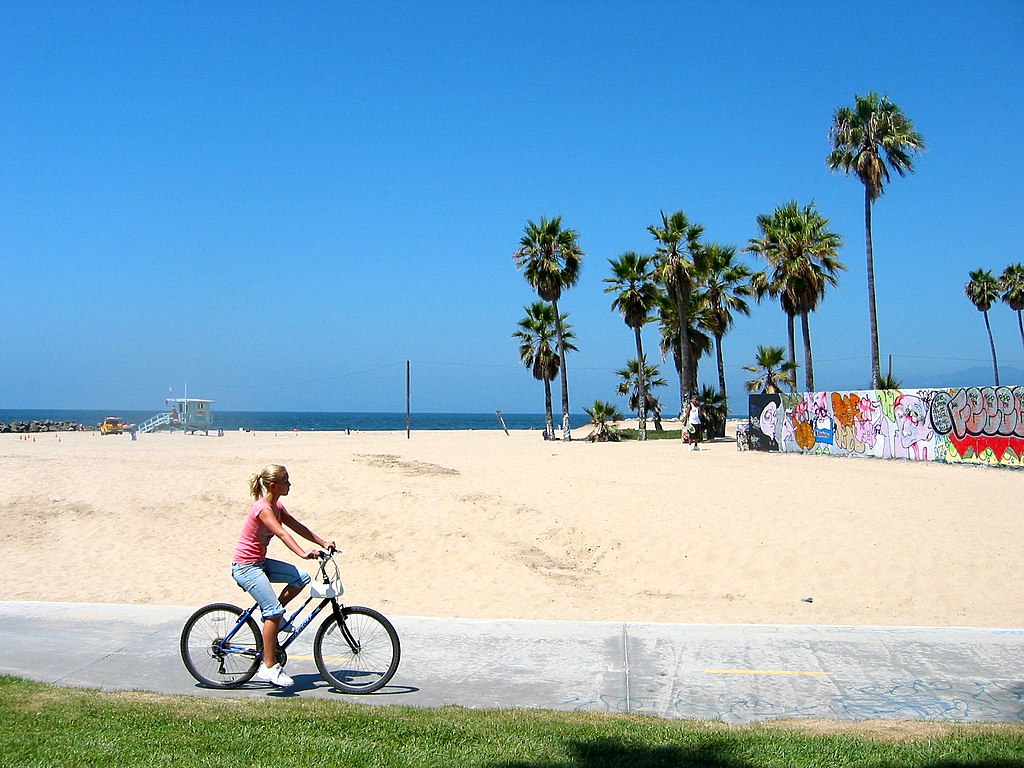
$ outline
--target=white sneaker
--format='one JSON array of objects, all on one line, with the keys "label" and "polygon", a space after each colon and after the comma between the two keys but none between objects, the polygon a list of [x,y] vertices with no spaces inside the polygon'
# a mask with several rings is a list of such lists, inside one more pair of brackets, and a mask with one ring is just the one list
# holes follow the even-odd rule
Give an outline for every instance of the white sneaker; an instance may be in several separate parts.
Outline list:
[{"label": "white sneaker", "polygon": [[258,670],[255,676],[257,680],[268,682],[278,687],[284,688],[291,687],[294,683],[293,679],[286,674],[280,663],[268,668],[262,661]]}]

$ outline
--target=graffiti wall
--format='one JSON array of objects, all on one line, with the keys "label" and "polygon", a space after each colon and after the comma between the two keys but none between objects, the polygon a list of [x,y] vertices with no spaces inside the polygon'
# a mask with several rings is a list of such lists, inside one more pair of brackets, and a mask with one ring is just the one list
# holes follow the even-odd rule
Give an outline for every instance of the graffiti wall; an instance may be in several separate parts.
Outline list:
[{"label": "graffiti wall", "polygon": [[1021,467],[1024,450],[1024,386],[909,390],[881,390],[750,395],[749,400],[749,430],[752,448],[756,450],[949,462]]}]

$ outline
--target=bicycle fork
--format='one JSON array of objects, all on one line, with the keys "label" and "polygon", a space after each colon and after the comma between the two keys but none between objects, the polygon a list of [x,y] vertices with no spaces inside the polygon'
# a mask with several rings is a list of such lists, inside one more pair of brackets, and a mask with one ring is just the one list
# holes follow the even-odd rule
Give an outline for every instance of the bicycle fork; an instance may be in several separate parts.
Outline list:
[{"label": "bicycle fork", "polygon": [[360,653],[361,645],[352,634],[345,620],[340,606],[337,600],[331,599],[336,620],[340,630],[349,647],[354,655]]}]

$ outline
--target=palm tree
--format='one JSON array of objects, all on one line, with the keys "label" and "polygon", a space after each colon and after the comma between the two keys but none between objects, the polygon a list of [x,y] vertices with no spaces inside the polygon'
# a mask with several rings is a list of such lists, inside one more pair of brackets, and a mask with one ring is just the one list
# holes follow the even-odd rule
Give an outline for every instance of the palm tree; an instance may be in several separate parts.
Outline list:
[{"label": "palm tree", "polygon": [[903,386],[902,380],[897,379],[890,372],[881,377],[879,389],[884,390],[901,390]]},{"label": "palm tree", "polygon": [[[511,335],[520,342],[519,349],[520,358],[523,364],[532,371],[534,378],[543,382],[545,395],[545,412],[546,418],[544,436],[545,440],[554,438],[554,434],[551,391],[551,383],[558,375],[560,367],[560,359],[557,350],[557,334],[555,329],[554,312],[550,304],[539,301],[523,307],[527,315],[517,323],[518,330]],[[566,351],[577,351],[572,341],[576,336],[567,320],[568,314],[564,312],[560,319]]]},{"label": "palm tree", "polygon": [[914,171],[913,156],[925,149],[925,140],[897,105],[884,96],[871,92],[864,96],[856,95],[854,107],[841,107],[835,112],[830,133],[833,148],[827,159],[828,167],[848,174],[852,171],[859,177],[865,188],[865,226],[869,320],[871,340],[872,389],[877,389],[881,375],[880,370],[875,294],[871,216],[871,207],[884,191],[884,184],[890,180],[890,168],[902,176]]},{"label": "palm tree", "polygon": [[[653,257],[626,251],[616,260],[609,259],[613,276],[604,280],[609,285],[604,292],[616,294],[611,306],[622,314],[626,325],[634,331],[638,361],[644,359],[641,330],[648,321],[650,312],[658,303],[659,291],[653,280],[652,267]],[[642,375],[638,381],[639,387],[638,429],[640,440],[647,440],[646,421],[646,384]]]},{"label": "palm tree", "polygon": [[687,391],[697,391],[698,364],[701,357],[710,353],[713,347],[712,338],[703,330],[710,325],[706,305],[696,293],[691,293],[688,302],[686,332],[689,344],[685,356],[683,352],[678,310],[674,300],[662,292],[658,304],[660,331],[660,349],[663,361],[671,354],[675,369],[682,382],[686,381],[684,377],[684,357],[688,362],[690,379]]},{"label": "palm tree", "polygon": [[677,375],[682,379],[683,360],[680,336],[680,329],[678,309],[674,299],[662,292],[658,305],[660,340],[659,346],[662,360],[666,360],[671,355]]},{"label": "palm tree", "polygon": [[993,303],[999,300],[1001,288],[999,280],[994,277],[990,271],[979,269],[969,272],[970,281],[964,285],[965,295],[983,314],[990,344],[994,368],[995,386],[999,386],[999,375],[995,345],[988,316],[988,311]]},{"label": "palm tree", "polygon": [[566,349],[558,304],[562,291],[575,285],[579,278],[584,254],[578,243],[578,234],[575,230],[562,228],[562,216],[549,220],[542,216],[539,224],[529,219],[519,246],[513,257],[517,268],[523,270],[525,279],[537,292],[540,298],[551,303],[554,314],[560,364],[562,411],[562,426],[563,440],[571,441],[568,388],[565,355]]},{"label": "palm tree", "polygon": [[[688,335],[689,327],[687,312],[696,266],[695,259],[701,247],[700,242],[704,230],[701,225],[690,222],[684,211],[680,210],[668,215],[661,211],[661,226],[651,225],[648,230],[657,242],[656,256],[658,263],[656,270],[656,278],[674,300],[679,317],[688,320],[679,324],[680,348],[687,351],[690,347]],[[680,377],[680,413],[682,413],[689,398],[690,389],[695,378],[692,362],[687,355],[682,355]]]},{"label": "palm tree", "polygon": [[727,400],[720,390],[716,390],[711,386],[705,386],[701,389],[698,399],[701,410],[701,414],[704,419],[705,436],[708,440],[713,436],[724,437],[728,413]]},{"label": "palm tree", "polygon": [[1002,300],[1017,314],[1022,343],[1024,346],[1024,320],[1022,320],[1022,310],[1024,310],[1024,265],[1018,263],[1008,266],[999,277],[1003,293]]},{"label": "palm tree", "polygon": [[736,260],[736,250],[734,246],[725,246],[713,243],[705,249],[704,270],[700,282],[699,297],[707,309],[708,328],[715,337],[720,396],[727,401],[727,396],[722,339],[732,326],[734,311],[749,317],[750,308],[745,299],[753,294],[749,283],[753,273],[747,265]]},{"label": "palm tree", "polygon": [[791,385],[797,365],[790,361],[785,361],[785,349],[781,347],[759,345],[757,350],[756,364],[751,366],[744,366],[744,370],[757,374],[757,378],[746,382],[747,392],[756,392],[760,390],[762,394],[775,394],[780,392],[779,384]]},{"label": "palm tree", "polygon": [[[652,395],[651,390],[655,387],[667,386],[667,382],[660,376],[660,372],[657,366],[647,364],[645,358],[643,365],[643,376],[640,375],[640,365],[636,359],[629,359],[625,368],[617,370],[616,374],[621,380],[617,387],[617,394],[628,397],[627,404],[629,410],[640,413],[641,408],[655,414],[656,427],[660,432],[660,402]],[[643,387],[643,395],[641,395],[641,383]],[[639,439],[647,439],[645,435]]]},{"label": "palm tree", "polygon": [[795,364],[794,317],[800,316],[804,347],[806,391],[814,391],[813,363],[808,314],[817,309],[825,294],[826,287],[838,285],[838,271],[846,269],[836,256],[842,244],[842,238],[829,229],[829,220],[816,210],[814,202],[802,208],[794,201],[777,208],[772,214],[758,216],[757,221],[763,237],[751,239],[748,249],[761,255],[768,263],[769,273],[760,273],[753,281],[754,294],[760,299],[766,294],[780,299],[780,303],[787,316],[790,362]]},{"label": "palm tree", "polygon": [[596,428],[587,438],[591,441],[602,442],[611,441],[618,442],[621,438],[608,422],[622,421],[622,416],[615,405],[599,400],[595,400],[592,406],[583,410],[591,419]]},{"label": "palm tree", "polygon": [[[796,368],[795,355],[795,318],[798,314],[792,294],[785,290],[781,290],[775,282],[775,277],[781,278],[785,273],[785,261],[780,261],[778,276],[770,276],[764,271],[753,274],[751,281],[751,289],[759,303],[766,295],[779,298],[781,308],[787,319],[787,325],[788,355],[786,359],[790,365]],[[792,391],[796,391],[795,376],[790,382]]]}]

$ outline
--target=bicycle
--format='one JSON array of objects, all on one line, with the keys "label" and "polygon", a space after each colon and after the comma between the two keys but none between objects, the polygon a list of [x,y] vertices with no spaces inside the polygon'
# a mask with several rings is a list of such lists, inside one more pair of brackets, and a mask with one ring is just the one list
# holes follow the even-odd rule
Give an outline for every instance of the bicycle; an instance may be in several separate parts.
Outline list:
[{"label": "bicycle", "polygon": [[[319,555],[318,579],[310,583],[310,596],[282,625],[290,628],[279,636],[276,661],[283,666],[287,661],[287,649],[324,608],[331,606],[330,615],[321,623],[313,642],[314,659],[322,677],[339,691],[352,694],[367,694],[378,690],[390,681],[398,668],[401,652],[398,634],[391,622],[375,609],[359,606],[344,606],[338,599],[344,591],[339,568],[334,559],[335,549],[331,549]],[[259,605],[255,603],[247,611],[229,603],[213,603],[197,610],[185,623],[180,640],[180,651],[184,665],[191,675],[204,686],[220,689],[238,688],[253,678],[262,659],[263,643],[261,630],[253,616]],[[299,615],[317,598],[322,601],[298,624]]]}]

